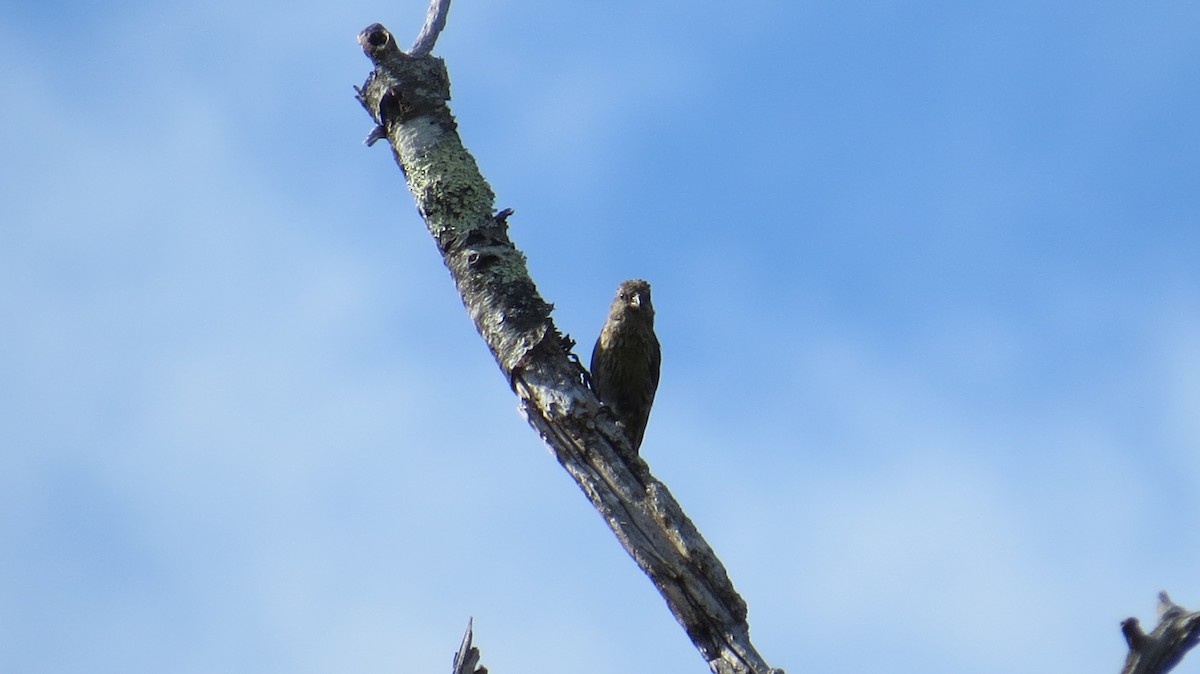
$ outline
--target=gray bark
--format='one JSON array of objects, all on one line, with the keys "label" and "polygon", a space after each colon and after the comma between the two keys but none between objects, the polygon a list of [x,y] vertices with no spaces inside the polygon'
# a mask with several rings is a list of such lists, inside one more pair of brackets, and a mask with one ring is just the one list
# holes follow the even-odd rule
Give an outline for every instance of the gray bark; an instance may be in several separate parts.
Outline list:
[{"label": "gray bark", "polygon": [[1160,592],[1159,597],[1157,626],[1148,635],[1143,631],[1137,619],[1131,616],[1120,624],[1130,649],[1121,674],[1165,674],[1174,668],[1200,639],[1200,612],[1189,612],[1172,602],[1166,592]]},{"label": "gray bark", "polygon": [[455,656],[452,668],[452,674],[487,674],[487,667],[479,666],[480,650],[472,644],[473,638],[473,620],[469,620],[463,639]]}]

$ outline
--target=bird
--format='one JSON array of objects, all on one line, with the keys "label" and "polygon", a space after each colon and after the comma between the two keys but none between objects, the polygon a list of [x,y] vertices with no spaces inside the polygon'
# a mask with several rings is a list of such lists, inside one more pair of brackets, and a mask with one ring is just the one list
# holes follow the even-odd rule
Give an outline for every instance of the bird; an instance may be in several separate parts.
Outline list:
[{"label": "bird", "polygon": [[660,378],[661,354],[660,345],[654,331],[654,314],[649,283],[639,278],[621,282],[610,308],[608,317],[594,346],[590,365],[591,385],[600,400],[610,407],[635,452],[640,448]]}]

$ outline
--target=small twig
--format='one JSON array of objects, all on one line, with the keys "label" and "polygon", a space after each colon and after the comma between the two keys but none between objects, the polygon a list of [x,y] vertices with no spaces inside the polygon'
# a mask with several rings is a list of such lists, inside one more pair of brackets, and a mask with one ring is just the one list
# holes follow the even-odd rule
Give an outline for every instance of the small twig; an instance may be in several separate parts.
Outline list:
[{"label": "small twig", "polygon": [[1166,674],[1178,664],[1190,649],[1200,643],[1200,612],[1189,612],[1171,601],[1166,592],[1160,592],[1158,610],[1159,623],[1149,635],[1143,631],[1137,619],[1132,617],[1122,621],[1121,628],[1129,647],[1129,652],[1121,674]]},{"label": "small twig", "polygon": [[431,53],[439,36],[445,25],[450,4],[450,0],[431,0],[425,23],[409,52],[410,56],[419,58]]},{"label": "small twig", "polygon": [[473,632],[473,618],[470,618],[464,636],[459,649],[454,658],[452,674],[487,674],[487,668],[482,666],[476,667],[480,658],[479,648],[472,646]]}]

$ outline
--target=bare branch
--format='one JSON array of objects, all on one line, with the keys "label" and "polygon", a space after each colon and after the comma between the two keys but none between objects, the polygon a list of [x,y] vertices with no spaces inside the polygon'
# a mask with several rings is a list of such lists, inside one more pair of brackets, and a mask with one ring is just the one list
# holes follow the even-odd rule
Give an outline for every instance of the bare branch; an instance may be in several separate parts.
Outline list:
[{"label": "bare branch", "polygon": [[715,674],[767,674],[774,671],[755,650],[748,636],[747,607],[730,582],[723,565],[668,490],[650,471],[585,382],[586,373],[549,316],[553,307],[541,298],[527,270],[525,258],[507,236],[509,210],[496,213],[493,192],[457,134],[457,125],[448,108],[449,80],[443,61],[427,54],[418,58],[401,52],[385,27],[375,23],[360,34],[359,42],[376,67],[357,95],[378,126],[371,137],[387,138],[428,228],[456,284],[468,312],[520,401],[522,411],[665,600]]},{"label": "bare branch", "polygon": [[477,666],[480,658],[479,648],[472,646],[473,634],[473,619],[470,618],[462,641],[454,659],[452,674],[487,674],[487,667]]},{"label": "bare branch", "polygon": [[431,53],[441,32],[445,25],[450,4],[450,0],[431,0],[427,13],[426,21],[417,38],[410,49],[409,54],[414,57],[422,57]]},{"label": "bare branch", "polygon": [[1171,601],[1166,592],[1160,592],[1158,610],[1159,623],[1151,633],[1147,634],[1141,628],[1138,619],[1131,617],[1120,624],[1130,650],[1121,674],[1166,674],[1178,664],[1190,649],[1200,642],[1200,612],[1189,612]]}]

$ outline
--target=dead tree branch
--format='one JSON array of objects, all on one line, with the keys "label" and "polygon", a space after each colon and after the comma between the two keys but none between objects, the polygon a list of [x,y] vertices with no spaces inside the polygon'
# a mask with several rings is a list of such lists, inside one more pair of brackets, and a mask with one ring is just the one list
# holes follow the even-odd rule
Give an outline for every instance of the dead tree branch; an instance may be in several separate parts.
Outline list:
[{"label": "dead tree branch", "polygon": [[480,655],[479,648],[472,646],[473,634],[473,619],[469,619],[464,636],[453,662],[452,674],[487,674],[487,667],[478,666]]},{"label": "dead tree branch", "polygon": [[1120,624],[1129,647],[1129,652],[1121,674],[1166,674],[1178,664],[1190,649],[1200,642],[1200,612],[1189,612],[1172,602],[1166,592],[1159,592],[1158,625],[1147,635],[1142,629],[1137,618],[1129,617]]},{"label": "dead tree branch", "polygon": [[429,55],[432,51],[441,32],[445,25],[451,0],[431,0],[424,26],[409,51],[410,56],[417,58]]},{"label": "dead tree branch", "polygon": [[[493,192],[459,138],[449,107],[449,80],[443,60],[427,54],[405,54],[384,26],[373,23],[358,38],[375,67],[357,96],[377,124],[367,143],[387,138],[422,216],[454,280],[467,311],[520,401],[523,413],[665,599],[669,608],[716,674],[766,674],[773,672],[748,639],[747,606],[733,587],[721,562],[665,487],[634,452],[612,417],[584,382],[584,370],[570,350],[574,344],[562,336],[549,316],[553,306],[541,299],[527,269],[524,256],[513,244],[506,233],[509,211],[495,212]],[[436,30],[426,30],[433,38],[418,40],[418,46],[432,45]],[[432,18],[426,28],[440,24]]]}]

